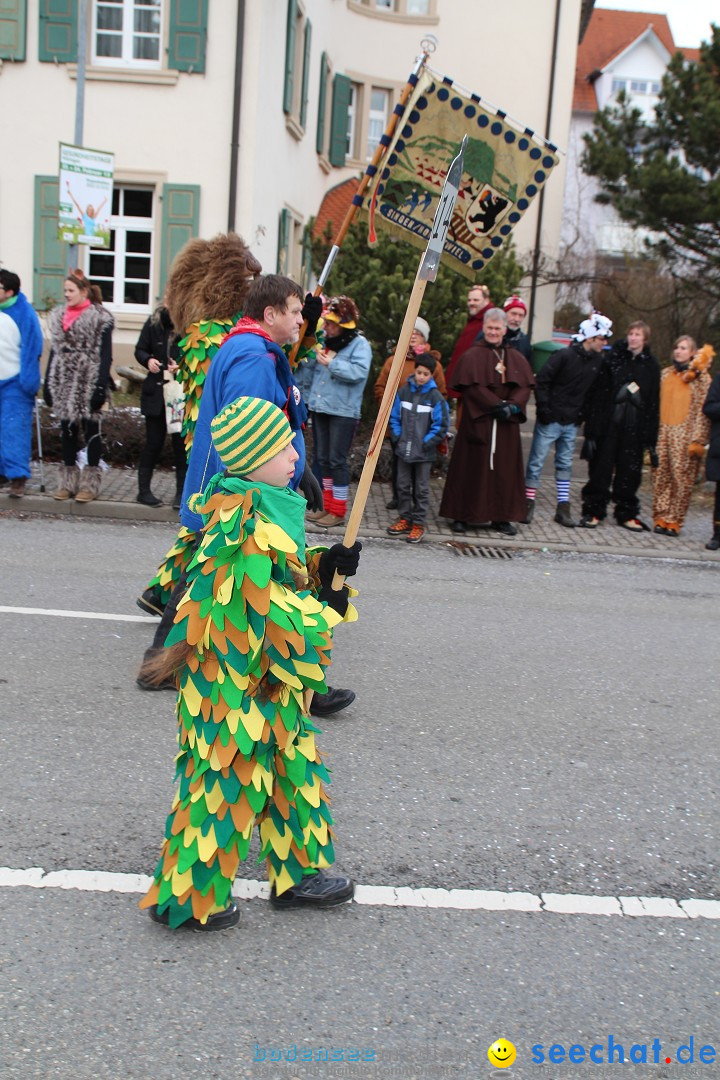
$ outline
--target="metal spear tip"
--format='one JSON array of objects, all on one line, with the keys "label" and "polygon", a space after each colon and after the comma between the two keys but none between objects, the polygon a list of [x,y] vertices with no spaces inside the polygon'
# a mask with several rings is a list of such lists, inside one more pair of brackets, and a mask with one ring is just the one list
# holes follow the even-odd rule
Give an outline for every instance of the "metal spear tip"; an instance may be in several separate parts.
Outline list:
[{"label": "metal spear tip", "polygon": [[431,282],[436,280],[440,261],[461,182],[463,165],[463,158],[468,139],[466,134],[463,139],[458,153],[451,163],[438,202],[429,241],[420,266],[419,278]]}]

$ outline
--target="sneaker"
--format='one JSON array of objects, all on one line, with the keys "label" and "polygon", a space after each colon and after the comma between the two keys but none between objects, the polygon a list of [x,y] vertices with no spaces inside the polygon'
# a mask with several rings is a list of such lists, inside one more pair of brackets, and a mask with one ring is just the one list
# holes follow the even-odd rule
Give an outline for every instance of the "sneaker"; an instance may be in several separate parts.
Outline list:
[{"label": "sneaker", "polygon": [[[188,919],[175,929],[184,929],[202,932],[222,931],[236,926],[240,920],[240,914],[236,904],[232,901],[229,906],[222,911],[209,915],[205,923],[193,918]],[[154,905],[147,909],[151,920],[162,925],[169,926],[169,914],[167,908],[162,914],[158,914],[158,906]]]},{"label": "sneaker", "polygon": [[387,534],[393,536],[401,535],[410,532],[412,528],[411,522],[404,518],[400,518],[389,526],[386,529]]},{"label": "sneaker", "polygon": [[26,480],[25,476],[11,480],[8,494],[10,497],[19,498],[25,494]]},{"label": "sneaker", "polygon": [[596,529],[600,523],[600,519],[591,515],[583,515],[579,522],[579,527],[589,529]]},{"label": "sneaker", "polygon": [[314,874],[303,877],[300,883],[277,895],[273,886],[270,897],[271,905],[277,909],[288,909],[300,907],[323,908],[338,906],[351,900],[354,894],[354,884],[351,879],[340,875],[332,875],[321,870]]},{"label": "sneaker", "polygon": [[492,529],[504,535],[511,536],[517,535],[517,528],[509,522],[505,521],[495,521],[491,523]]},{"label": "sneaker", "polygon": [[425,533],[425,529],[424,526],[418,524],[414,524],[406,538],[407,542],[415,544],[421,542]]},{"label": "sneaker", "polygon": [[340,516],[332,513],[324,513],[323,515],[313,521],[313,524],[322,528],[330,528],[344,525],[346,520],[344,515]]}]

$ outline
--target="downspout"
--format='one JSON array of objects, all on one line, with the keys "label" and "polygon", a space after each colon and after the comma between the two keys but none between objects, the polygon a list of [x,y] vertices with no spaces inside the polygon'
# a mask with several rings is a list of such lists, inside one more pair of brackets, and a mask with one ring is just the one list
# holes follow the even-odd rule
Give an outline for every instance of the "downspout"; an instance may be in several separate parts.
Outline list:
[{"label": "downspout", "polygon": [[[538,205],[538,211],[532,267],[528,333],[531,340],[533,336],[533,328],[536,302],[537,282],[539,270],[541,235],[543,216],[545,187],[543,186],[539,196]],[[554,29],[546,119],[545,136],[546,141],[550,142],[550,136],[558,43],[560,20],[561,0],[556,0]]]},{"label": "downspout", "polygon": [[235,68],[232,118],[230,167],[229,180],[228,224],[228,232],[235,231],[236,223],[237,188],[238,176],[240,106],[241,102],[245,23],[245,0],[238,0],[236,40]]}]

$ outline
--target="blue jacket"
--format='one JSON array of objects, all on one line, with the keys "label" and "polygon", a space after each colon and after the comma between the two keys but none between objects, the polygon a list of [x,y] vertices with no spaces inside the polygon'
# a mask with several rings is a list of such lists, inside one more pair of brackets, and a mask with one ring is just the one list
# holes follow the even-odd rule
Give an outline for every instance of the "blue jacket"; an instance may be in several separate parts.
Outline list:
[{"label": "blue jacket", "polygon": [[[309,359],[304,377],[306,387],[312,370],[312,382],[306,396],[307,407],[310,411],[337,416],[353,418],[360,418],[364,387],[368,378],[372,357],[371,347],[367,339],[358,334],[346,347],[336,354],[328,366],[318,364],[316,358]],[[331,348],[333,343],[329,340],[325,344]]]},{"label": "blue jacket", "polygon": [[395,446],[395,455],[407,462],[435,461],[437,447],[447,433],[449,425],[449,415],[447,403],[437,387],[435,380],[431,379],[423,386],[419,388],[412,375],[403,387],[398,391],[391,412],[389,424]]},{"label": "blue jacket", "polygon": [[302,427],[308,415],[292,376],[286,355],[280,347],[255,333],[245,332],[231,337],[222,345],[213,359],[204,385],[183,492],[181,522],[188,529],[199,531],[203,525],[201,516],[191,511],[187,504],[191,495],[202,490],[212,476],[224,469],[212,443],[210,425],[215,416],[240,396],[253,396],[271,401],[285,411],[292,429],[295,433],[294,446],[299,455],[291,487],[296,490],[305,468],[305,447]]},{"label": "blue jacket", "polygon": [[32,306],[22,292],[18,292],[16,302],[7,308],[0,309],[0,313],[9,317],[17,326],[19,334],[20,369],[18,375],[2,380],[3,384],[12,382],[17,377],[21,389],[27,394],[34,397],[40,385],[40,358],[43,348],[43,336],[38,317]]}]

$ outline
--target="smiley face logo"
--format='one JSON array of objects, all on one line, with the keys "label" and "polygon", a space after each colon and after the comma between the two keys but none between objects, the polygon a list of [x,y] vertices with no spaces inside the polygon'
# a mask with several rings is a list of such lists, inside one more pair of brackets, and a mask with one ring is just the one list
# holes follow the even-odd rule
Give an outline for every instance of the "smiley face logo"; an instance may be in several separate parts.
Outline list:
[{"label": "smiley face logo", "polygon": [[516,1057],[516,1050],[514,1045],[508,1040],[504,1038],[499,1038],[488,1048],[488,1057],[491,1064],[497,1068],[506,1068],[512,1065]]}]

